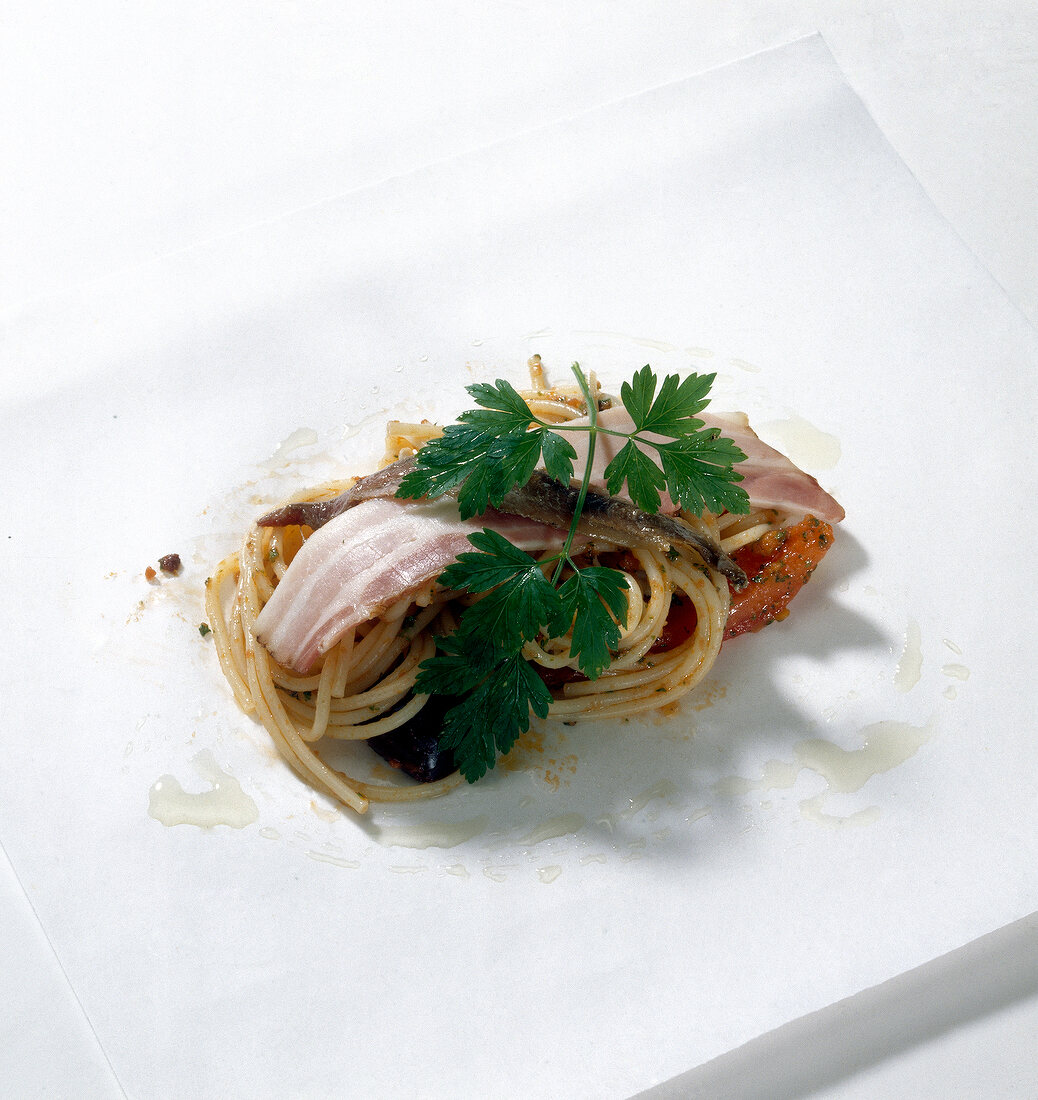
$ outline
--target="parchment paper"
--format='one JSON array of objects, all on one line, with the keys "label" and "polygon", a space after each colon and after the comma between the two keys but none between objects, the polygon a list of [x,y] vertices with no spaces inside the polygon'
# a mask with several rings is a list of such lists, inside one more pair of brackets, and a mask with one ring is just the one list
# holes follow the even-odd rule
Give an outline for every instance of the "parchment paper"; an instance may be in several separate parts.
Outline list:
[{"label": "parchment paper", "polygon": [[[0,837],[125,1090],[131,1096],[625,1096],[784,1023],[921,963],[1038,908],[1038,749],[1033,735],[1036,335],[934,210],[845,82],[820,39],[813,37],[88,286],[23,312],[4,339],[21,380],[4,401],[4,570],[9,636],[4,673],[5,766],[0,773]],[[237,711],[199,628],[203,579],[265,506],[305,483],[371,466],[387,416],[447,416],[463,407],[465,383],[504,375],[519,384],[533,352],[560,378],[574,359],[616,383],[646,362],[664,370],[717,370],[715,408],[739,408],[837,494],[849,513],[836,546],[786,622],[726,647],[705,688],[669,718],[579,728],[540,727],[510,767],[442,802],[351,818],[302,785],[277,758],[262,730]],[[164,775],[203,793],[215,768],[240,784],[249,825],[165,826],[149,815],[149,790]],[[185,572],[150,586],[143,569],[174,550]]]}]

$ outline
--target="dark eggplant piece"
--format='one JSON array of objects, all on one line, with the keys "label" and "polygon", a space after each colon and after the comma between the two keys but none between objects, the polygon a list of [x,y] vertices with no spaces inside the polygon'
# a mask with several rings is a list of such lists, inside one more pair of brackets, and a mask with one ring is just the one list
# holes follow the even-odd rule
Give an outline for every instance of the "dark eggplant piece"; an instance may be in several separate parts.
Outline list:
[{"label": "dark eggplant piece", "polygon": [[459,700],[450,696],[432,695],[422,709],[407,722],[396,729],[369,739],[366,743],[389,764],[420,782],[427,783],[444,778],[457,770],[453,754],[450,750],[440,748],[439,741],[444,715]]}]

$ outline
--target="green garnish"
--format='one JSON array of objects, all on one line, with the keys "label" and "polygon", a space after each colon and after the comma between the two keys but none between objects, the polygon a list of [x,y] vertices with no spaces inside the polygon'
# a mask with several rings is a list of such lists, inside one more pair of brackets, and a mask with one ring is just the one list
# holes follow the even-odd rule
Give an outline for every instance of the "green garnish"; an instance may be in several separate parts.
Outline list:
[{"label": "green garnish", "polygon": [[198,630],[200,634],[203,638],[211,633],[211,629],[207,623],[203,622],[199,624]]},{"label": "green garnish", "polygon": [[605,470],[606,488],[614,496],[624,489],[642,511],[657,513],[663,489],[687,512],[747,513],[750,504],[733,465],[746,457],[734,444],[696,417],[706,406],[715,375],[665,376],[657,391],[657,377],[647,364],[621,387],[621,399],[635,425],[629,434],[598,425],[597,406],[578,363],[572,366],[589,410],[586,425],[549,424],[535,417],[523,397],[505,380],[466,387],[480,408],[467,411],[417,453],[415,468],[404,478],[396,495],[405,498],[437,497],[456,490],[463,520],[501,504],[507,493],[526,484],[540,463],[551,478],[569,485],[577,455],[564,433],[588,433],[588,453],[572,522],[561,551],[539,561],[489,528],[468,537],[475,550],[461,554],[438,578],[446,588],[483,597],[465,609],[455,633],[437,639],[437,654],[420,665],[415,692],[456,696],[460,701],[447,711],[439,743],[452,751],[463,777],[474,783],[529,729],[531,712],[546,718],[553,697],[523,653],[525,643],[570,637],[570,653],[587,679],[596,680],[608,666],[627,616],[626,580],[620,571],[596,565],[581,566],[570,556],[590,482],[597,435],[607,434],[628,440]]}]

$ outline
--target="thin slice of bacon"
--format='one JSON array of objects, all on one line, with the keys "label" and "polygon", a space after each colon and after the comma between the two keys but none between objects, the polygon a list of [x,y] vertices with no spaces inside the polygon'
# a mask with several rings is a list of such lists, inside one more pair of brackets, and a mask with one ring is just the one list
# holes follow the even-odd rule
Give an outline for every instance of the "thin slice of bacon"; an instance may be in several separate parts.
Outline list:
[{"label": "thin slice of bacon", "polygon": [[[732,440],[748,457],[735,465],[736,472],[742,475],[741,487],[746,491],[754,508],[772,508],[798,515],[812,514],[830,523],[842,521],[845,514],[841,505],[821,487],[815,478],[800,469],[784,455],[762,441],[749,425],[748,418],[743,413],[714,413],[705,411],[697,415],[707,428],[718,428],[721,435]],[[606,466],[626,443],[624,438],[602,434],[597,436],[591,483],[604,489]],[[634,432],[634,422],[625,407],[618,405],[598,413],[598,426],[624,433]],[[578,452],[577,469],[582,471],[587,451],[586,434],[566,434]],[[664,492],[660,512],[676,512],[677,506]],[[655,442],[666,442],[665,437],[646,432],[643,438]],[[641,446],[652,457],[657,457],[654,447]],[[569,423],[586,424],[587,417]]]},{"label": "thin slice of bacon", "polygon": [[821,487],[816,479],[799,468],[787,457],[761,440],[749,425],[748,419],[744,413],[717,413],[703,412],[700,417],[707,427],[718,428],[723,436],[731,439],[747,456],[746,460],[737,464],[735,468],[743,477],[742,484],[754,508],[772,508],[798,516],[810,514],[831,524],[845,519],[845,509]]},{"label": "thin slice of bacon", "polygon": [[281,665],[305,673],[350,628],[377,617],[399,601],[415,594],[442,572],[461,553],[472,549],[467,536],[483,527],[491,527],[527,551],[536,552],[562,544],[562,532],[522,518],[496,513],[461,522],[455,501],[422,502],[376,499],[360,503],[321,527],[305,541],[256,621],[256,636]]}]

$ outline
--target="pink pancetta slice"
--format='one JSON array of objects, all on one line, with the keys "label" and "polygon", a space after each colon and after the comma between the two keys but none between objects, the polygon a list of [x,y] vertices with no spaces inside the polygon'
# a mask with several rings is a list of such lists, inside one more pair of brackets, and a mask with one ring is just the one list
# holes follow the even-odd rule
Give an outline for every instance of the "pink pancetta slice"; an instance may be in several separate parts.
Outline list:
[{"label": "pink pancetta slice", "polygon": [[[812,514],[831,523],[841,521],[845,515],[843,507],[819,485],[815,478],[801,470],[785,456],[759,439],[743,413],[698,413],[707,428],[717,428],[746,454],[747,458],[734,467],[744,477],[740,484],[746,491],[753,507],[774,509],[799,515]],[[591,483],[605,491],[605,467],[628,441],[623,438],[601,434],[597,436]],[[624,433],[634,431],[634,422],[624,406],[617,405],[598,413],[598,425]],[[566,436],[579,453],[575,468],[583,471],[587,453],[587,435],[573,433]],[[665,492],[659,511],[672,513],[679,509]],[[646,439],[662,442],[664,437],[646,433]],[[579,418],[570,424],[586,424],[588,418]],[[647,454],[656,455],[653,448],[645,447]]]},{"label": "pink pancetta slice", "polygon": [[491,527],[530,553],[561,545],[563,532],[522,518],[496,513],[461,522],[455,501],[401,501],[383,498],[364,501],[326,523],[306,540],[256,621],[255,635],[281,665],[304,673],[351,628],[380,615],[403,598],[415,595],[463,552],[472,549],[467,536],[483,527]]},{"label": "pink pancetta slice", "polygon": [[722,434],[733,441],[747,456],[746,460],[736,465],[736,470],[743,475],[742,487],[746,490],[752,505],[759,508],[772,508],[798,516],[811,515],[830,523],[841,522],[845,517],[845,510],[814,478],[795,465],[789,458],[760,440],[749,424],[747,416],[742,413],[715,413],[705,412],[699,415],[708,427],[718,427]]}]

